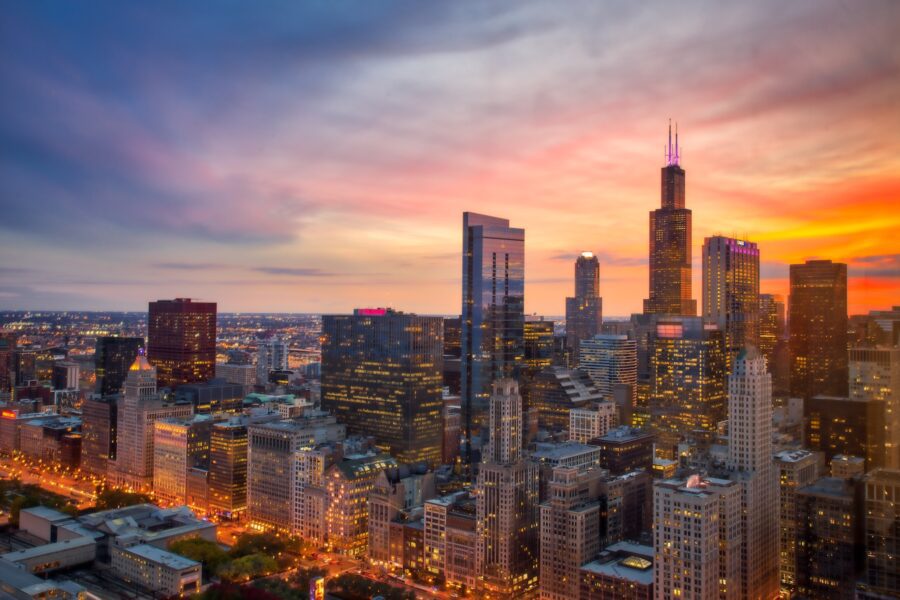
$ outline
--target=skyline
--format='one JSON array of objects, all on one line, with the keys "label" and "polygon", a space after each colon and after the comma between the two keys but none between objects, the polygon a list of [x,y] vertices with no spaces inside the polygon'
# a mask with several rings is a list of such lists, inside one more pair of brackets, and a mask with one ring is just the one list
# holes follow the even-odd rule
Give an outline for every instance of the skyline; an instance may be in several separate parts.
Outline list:
[{"label": "skyline", "polygon": [[647,293],[647,214],[659,205],[658,179],[669,117],[679,125],[688,207],[693,210],[693,298],[699,301],[702,238],[721,232],[760,244],[762,293],[787,294],[788,264],[816,258],[849,263],[849,313],[887,307],[900,295],[900,208],[900,57],[900,5],[870,2],[852,11],[839,3],[762,3],[716,12],[691,4],[662,24],[655,6],[610,8],[576,3],[563,15],[543,5],[462,4],[420,7],[401,3],[293,7],[295,19],[249,11],[235,4],[211,17],[192,7],[171,6],[165,18],[141,8],[99,4],[69,10],[13,5],[0,21],[0,253],[0,309],[143,310],[156,298],[193,297],[217,302],[222,312],[347,312],[356,306],[376,305],[429,314],[459,314],[462,211],[495,215],[526,231],[526,312],[562,315],[572,290],[574,261],[583,249],[597,254],[605,315],[637,313]]}]

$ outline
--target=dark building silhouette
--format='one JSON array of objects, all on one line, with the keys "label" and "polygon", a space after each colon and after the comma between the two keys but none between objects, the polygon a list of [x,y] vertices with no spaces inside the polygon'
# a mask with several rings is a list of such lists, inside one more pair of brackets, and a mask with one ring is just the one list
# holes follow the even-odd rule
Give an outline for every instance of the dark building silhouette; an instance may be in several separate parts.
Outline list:
[{"label": "dark building silhouette", "polygon": [[834,263],[829,260],[816,260],[790,266],[789,326],[790,330],[790,390],[793,397],[810,398],[817,395],[846,396],[848,392],[848,358],[847,265],[840,263]]},{"label": "dark building silhouette", "polygon": [[586,407],[605,399],[586,372],[579,369],[549,366],[537,373],[530,382],[523,396],[525,408],[529,413],[536,412],[540,428],[556,431],[568,430],[569,425],[569,414],[572,409]]},{"label": "dark building silhouette", "polygon": [[577,363],[579,355],[579,342],[600,333],[602,325],[602,299],[599,294],[599,262],[592,252],[583,252],[575,262],[575,296],[566,298],[566,327],[567,345],[574,362]]},{"label": "dark building silhouette", "polygon": [[190,299],[178,298],[173,300],[161,300],[150,302],[148,320],[148,359],[157,369],[158,387],[175,387],[182,384],[208,381],[215,376],[216,348],[216,326],[217,304],[212,302],[197,302]]},{"label": "dark building silhouette", "polygon": [[661,207],[650,213],[649,298],[644,301],[644,314],[667,314],[696,316],[696,301],[692,299],[691,260],[692,212],[685,208],[685,171],[679,166],[678,130],[673,147],[670,124],[668,146],[666,154],[666,166],[661,169]]},{"label": "dark building silhouette", "polygon": [[858,478],[844,479],[825,477],[811,485],[798,490],[796,497],[797,517],[797,569],[796,584],[799,597],[821,600],[849,600],[855,598],[857,580],[862,573],[864,561],[864,545],[863,486]]},{"label": "dark building silhouette", "polygon": [[403,463],[426,462],[432,465],[440,463],[443,437],[442,422],[442,399],[443,319],[396,312],[390,309],[356,309],[353,315],[327,315],[323,316],[321,403],[323,410],[331,411],[350,433],[373,436],[377,445]]},{"label": "dark building silhouette", "polygon": [[884,465],[885,451],[885,403],[879,400],[859,398],[816,396],[805,401],[804,408],[805,433],[806,447],[812,450],[823,452],[827,463],[836,455],[856,456],[864,458],[866,471]]},{"label": "dark building silhouette", "polygon": [[87,399],[82,406],[82,423],[81,468],[95,476],[106,477],[108,463],[115,460],[117,443],[118,396],[106,396],[99,398]]},{"label": "dark building silhouette", "polygon": [[865,593],[860,594],[859,598],[868,599],[895,597],[900,591],[900,470],[892,469],[876,469],[865,476],[863,481],[865,488],[865,547],[866,557],[865,574],[862,587]]},{"label": "dark building silhouette", "polygon": [[104,396],[121,392],[129,368],[137,356],[139,350],[144,344],[144,339],[139,337],[116,337],[106,336],[98,338],[96,342],[95,359],[96,392]]},{"label": "dark building silhouette", "polygon": [[243,385],[230,383],[222,378],[214,378],[208,382],[202,383],[185,384],[178,387],[174,394],[176,403],[192,403],[195,413],[237,412],[241,410],[243,399],[245,395]]},{"label": "dark building silhouette", "polygon": [[643,470],[649,473],[652,472],[656,436],[651,432],[623,426],[610,431],[606,434],[590,441],[589,444],[599,447],[601,451],[600,458],[600,466],[608,470],[612,476],[623,475],[632,471]]},{"label": "dark building silhouette", "polygon": [[443,385],[448,388],[451,395],[458,396],[461,392],[461,319],[458,317],[444,318],[444,329],[443,352],[444,356],[443,365]]},{"label": "dark building silhouette", "polygon": [[463,215],[462,331],[461,336],[461,402],[464,436],[467,441],[466,462],[472,462],[473,439],[479,446],[486,442],[487,430],[481,426],[487,422],[488,402],[494,380],[510,377],[517,378],[523,358],[524,312],[524,229],[510,228],[508,220],[465,211]]},{"label": "dark building silhouette", "polygon": [[10,392],[15,384],[15,372],[13,366],[13,357],[17,342],[17,338],[14,334],[4,333],[0,333],[0,394]]}]

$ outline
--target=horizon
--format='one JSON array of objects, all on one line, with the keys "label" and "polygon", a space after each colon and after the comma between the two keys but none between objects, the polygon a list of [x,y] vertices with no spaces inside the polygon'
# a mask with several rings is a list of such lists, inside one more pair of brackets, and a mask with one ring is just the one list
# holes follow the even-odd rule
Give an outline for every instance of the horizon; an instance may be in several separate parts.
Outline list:
[{"label": "horizon", "polygon": [[564,315],[564,297],[572,295],[574,260],[582,250],[599,256],[604,313],[636,314],[647,295],[647,218],[659,202],[659,177],[669,120],[678,124],[689,208],[693,210],[693,297],[699,301],[702,239],[718,233],[759,243],[762,293],[788,294],[788,265],[816,258],[849,264],[848,313],[888,308],[900,293],[900,140],[893,132],[900,130],[900,11],[895,3],[867,3],[851,11],[839,3],[762,3],[725,9],[688,5],[661,21],[656,5],[624,6],[573,3],[563,12],[537,4],[420,5],[351,3],[343,7],[299,5],[279,16],[234,5],[210,15],[198,8],[173,4],[163,12],[103,2],[75,8],[21,4],[10,7],[0,25],[0,142],[8,151],[0,164],[0,253],[0,310],[141,311],[154,298],[193,297],[216,301],[224,312],[341,313],[360,305],[379,305],[422,314],[460,313],[462,214],[466,210],[502,217],[526,231],[526,313]]}]

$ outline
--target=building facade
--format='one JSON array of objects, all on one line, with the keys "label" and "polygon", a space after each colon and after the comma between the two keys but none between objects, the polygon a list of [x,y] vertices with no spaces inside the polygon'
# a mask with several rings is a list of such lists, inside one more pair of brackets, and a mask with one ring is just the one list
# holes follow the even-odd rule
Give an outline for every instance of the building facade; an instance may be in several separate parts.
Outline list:
[{"label": "building facade", "polygon": [[144,344],[144,339],[139,337],[117,337],[106,336],[97,338],[95,352],[95,364],[96,392],[104,396],[121,392],[129,368],[137,356],[139,350]]},{"label": "building facade", "polygon": [[566,298],[566,342],[571,356],[577,360],[579,356],[579,345],[582,340],[588,339],[600,333],[602,324],[602,299],[599,294],[599,260],[592,252],[582,252],[575,264],[575,296]]},{"label": "building facade", "polygon": [[849,356],[849,399],[883,401],[885,408],[885,453],[884,464],[886,468],[896,469],[900,468],[900,348],[876,347],[878,348],[851,348]]},{"label": "building facade", "polygon": [[845,397],[816,396],[807,400],[804,405],[805,439],[807,448],[824,453],[826,462],[830,462],[837,455],[855,456],[865,458],[865,471],[884,465],[885,451],[885,404],[883,400],[865,399],[852,399]]},{"label": "building facade", "polygon": [[823,475],[823,462],[821,454],[805,450],[781,451],[775,455],[775,464],[779,479],[779,563],[781,587],[789,598],[796,586],[797,532],[798,523],[797,502],[797,491],[812,484]]},{"label": "building facade", "polygon": [[182,384],[208,381],[214,377],[216,360],[217,304],[212,302],[199,302],[183,298],[171,300],[160,300],[149,303],[148,322],[148,357],[158,372],[159,387],[175,387]]}]

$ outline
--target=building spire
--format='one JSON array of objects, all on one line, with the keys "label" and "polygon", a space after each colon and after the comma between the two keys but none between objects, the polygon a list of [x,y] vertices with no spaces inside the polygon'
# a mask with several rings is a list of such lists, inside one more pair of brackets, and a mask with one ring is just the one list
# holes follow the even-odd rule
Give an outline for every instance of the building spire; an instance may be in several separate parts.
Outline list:
[{"label": "building spire", "polygon": [[678,166],[680,158],[679,151],[678,133],[677,128],[677,122],[675,128],[675,143],[673,148],[672,139],[672,124],[671,119],[669,119],[668,142],[666,154],[666,166]]}]

